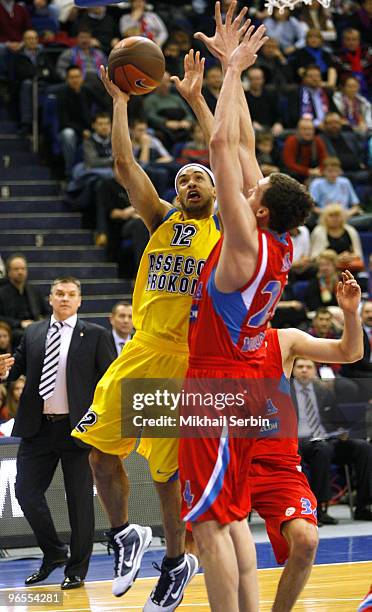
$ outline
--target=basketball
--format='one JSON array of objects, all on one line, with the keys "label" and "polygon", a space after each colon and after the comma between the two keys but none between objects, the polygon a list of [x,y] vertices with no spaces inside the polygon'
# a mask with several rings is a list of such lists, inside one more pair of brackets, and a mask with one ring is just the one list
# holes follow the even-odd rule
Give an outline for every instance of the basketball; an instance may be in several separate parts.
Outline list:
[{"label": "basketball", "polygon": [[110,79],[124,92],[136,95],[143,95],[151,92],[161,83],[165,69],[165,60],[162,52],[159,46],[149,39],[138,36],[133,36],[122,40],[115,45],[108,58],[108,74]]}]

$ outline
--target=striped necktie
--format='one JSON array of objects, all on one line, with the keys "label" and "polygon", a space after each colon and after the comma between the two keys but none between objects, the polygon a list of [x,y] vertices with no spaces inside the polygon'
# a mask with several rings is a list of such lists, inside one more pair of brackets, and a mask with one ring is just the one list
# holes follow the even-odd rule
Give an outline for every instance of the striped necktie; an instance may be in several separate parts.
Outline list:
[{"label": "striped necktie", "polygon": [[39,385],[39,395],[45,400],[49,399],[53,394],[55,386],[59,360],[61,340],[61,329],[63,325],[63,322],[54,322],[51,327],[52,331],[47,343],[45,353],[41,377]]},{"label": "striped necktie", "polygon": [[312,432],[312,436],[315,438],[324,436],[324,430],[320,420],[320,418],[317,406],[314,405],[310,392],[310,387],[303,387],[302,392],[304,396],[305,400],[305,405],[306,413],[308,420],[308,425]]}]

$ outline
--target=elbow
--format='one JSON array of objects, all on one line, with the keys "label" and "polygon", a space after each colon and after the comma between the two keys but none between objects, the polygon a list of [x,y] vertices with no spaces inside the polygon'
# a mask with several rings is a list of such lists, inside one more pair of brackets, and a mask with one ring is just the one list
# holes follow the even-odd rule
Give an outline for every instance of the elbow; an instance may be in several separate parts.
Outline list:
[{"label": "elbow", "polygon": [[363,358],[364,354],[364,348],[362,344],[361,346],[356,349],[352,351],[348,350],[344,352],[344,363],[354,363],[359,361]]},{"label": "elbow", "polygon": [[224,131],[222,132],[219,131],[212,135],[209,145],[211,151],[218,152],[223,148],[230,147],[228,148],[234,147],[238,148],[239,144],[239,138],[237,138],[230,133]]},{"label": "elbow", "polygon": [[132,167],[134,163],[134,159],[132,157],[118,156],[114,156],[114,170],[115,178],[119,180],[126,180],[130,173]]}]

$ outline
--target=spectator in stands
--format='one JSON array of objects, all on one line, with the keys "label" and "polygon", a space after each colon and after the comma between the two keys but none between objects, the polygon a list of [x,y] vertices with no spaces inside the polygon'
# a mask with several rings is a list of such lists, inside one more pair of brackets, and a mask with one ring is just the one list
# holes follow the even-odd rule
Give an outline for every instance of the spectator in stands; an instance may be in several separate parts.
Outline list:
[{"label": "spectator in stands", "polygon": [[58,19],[61,24],[63,31],[69,30],[71,25],[78,17],[79,13],[79,9],[72,0],[52,0],[52,5],[57,9],[58,13]]},{"label": "spectator in stands", "polygon": [[22,336],[24,331],[30,324],[43,318],[49,315],[49,309],[47,304],[39,289],[27,282],[28,273],[27,266],[27,259],[20,253],[14,253],[7,259],[6,266],[8,283],[0,288],[0,319],[9,324],[12,330],[13,334],[14,347],[17,347],[18,343]]},{"label": "spectator in stands", "polygon": [[31,133],[33,114],[33,95],[32,91],[33,83],[33,79],[37,77],[37,82],[39,95],[44,92],[47,84],[53,82],[55,78],[53,64],[50,57],[39,43],[39,38],[36,30],[27,30],[23,36],[23,48],[13,56],[13,68],[14,102],[19,109],[20,127],[21,134],[26,134]]},{"label": "spectator in stands", "polygon": [[266,28],[266,35],[277,40],[281,49],[286,56],[294,52],[296,48],[304,47],[305,42],[305,35],[308,28],[305,24],[301,23],[297,18],[293,16],[289,10],[285,8],[282,13],[278,8],[275,8],[271,17],[265,18],[263,22]]},{"label": "spectator in stands", "polygon": [[341,333],[339,328],[334,325],[333,318],[331,311],[325,307],[318,308],[312,321],[312,324],[308,330],[309,333],[315,337],[322,338],[332,339],[336,339],[340,337]]},{"label": "spectator in stands", "polygon": [[272,320],[272,327],[282,329],[280,328],[296,327],[305,330],[307,326],[306,310],[303,303],[300,300],[296,299],[291,284],[287,284],[278,303],[277,303],[274,316]]},{"label": "spectator in stands", "polygon": [[9,52],[18,52],[22,47],[22,40],[24,32],[32,28],[31,20],[27,9],[21,4],[12,0],[0,0],[0,77],[7,79],[9,76]]},{"label": "spectator in stands", "polygon": [[12,331],[10,325],[4,321],[0,321],[0,354],[13,353],[12,338]]},{"label": "spectator in stands", "polygon": [[112,309],[110,317],[110,322],[112,329],[111,336],[113,347],[119,357],[125,344],[130,341],[133,335],[132,307],[131,303],[126,301],[122,301],[115,303]]},{"label": "spectator in stands", "polygon": [[163,53],[165,60],[165,68],[168,73],[175,76],[182,78],[184,73],[184,59],[181,54],[179,45],[170,37],[163,47]]},{"label": "spectator in stands", "polygon": [[336,91],[333,96],[333,100],[338,111],[343,121],[343,123],[362,135],[366,135],[368,131],[372,130],[372,114],[371,103],[363,96],[359,94],[360,84],[358,80],[354,77],[348,77],[344,83],[341,91]]},{"label": "spectator in stands", "polygon": [[7,396],[6,405],[8,412],[8,419],[15,418],[17,413],[20,399],[26,382],[26,378],[22,374],[18,379],[13,381],[9,383],[7,392]]},{"label": "spectator in stands", "polygon": [[307,179],[317,177],[321,175],[324,160],[327,155],[326,148],[320,137],[315,135],[315,129],[312,119],[308,118],[303,118],[298,121],[297,134],[288,136],[284,143],[283,154],[283,160],[289,174],[300,181],[306,181]]},{"label": "spectator in stands", "polygon": [[362,94],[368,97],[370,88],[372,83],[372,75],[371,66],[372,48],[361,46],[361,36],[359,30],[352,28],[347,28],[343,31],[342,38],[342,49],[335,54],[336,69],[338,70],[339,81],[342,85],[348,76],[355,76],[360,82]]},{"label": "spectator in stands", "polygon": [[361,0],[361,7],[358,7],[356,11],[348,20],[351,27],[359,31],[361,35],[361,39],[363,44],[368,45],[372,45],[372,0]]},{"label": "spectator in stands", "polygon": [[309,229],[305,226],[300,226],[291,230],[290,231],[293,247],[293,260],[291,269],[289,275],[291,282],[298,280],[307,280],[314,277],[316,273],[316,268],[313,263],[310,256],[310,234]]},{"label": "spectator in stands", "polygon": [[7,391],[6,387],[2,384],[0,384],[0,424],[10,419],[8,409],[6,405],[7,395]]},{"label": "spectator in stands", "polygon": [[251,67],[247,72],[249,83],[249,89],[245,94],[249,108],[253,126],[256,131],[261,130],[270,130],[274,136],[278,136],[283,132],[283,127],[279,110],[278,97],[276,92],[268,90],[265,86],[265,79],[263,70],[256,67]]},{"label": "spectator in stands", "polygon": [[372,445],[363,440],[349,438],[347,432],[337,434],[337,430],[345,426],[344,420],[336,404],[336,397],[317,377],[315,365],[312,361],[305,359],[297,359],[294,364],[293,373],[292,398],[299,413],[299,451],[310,472],[309,478],[311,487],[318,501],[317,517],[320,524],[337,524],[338,521],[328,514],[328,503],[331,498],[330,471],[331,463],[353,465],[356,477],[356,488],[357,494],[354,520],[372,520],[372,513],[369,506],[372,502]]},{"label": "spectator in stands", "polygon": [[192,139],[184,144],[181,148],[176,159],[177,163],[184,165],[190,163],[199,163],[205,166],[209,167],[209,149],[202,130],[198,122],[194,122],[191,132]]},{"label": "spectator in stands", "polygon": [[332,20],[331,14],[319,3],[315,0],[314,0],[308,5],[300,7],[299,20],[304,23],[311,29],[316,29],[320,32],[323,39],[329,43],[335,41],[337,36],[335,26]]},{"label": "spectator in stands", "polygon": [[177,142],[186,141],[193,122],[193,117],[188,106],[178,93],[171,91],[171,84],[169,72],[165,72],[161,83],[157,89],[152,93],[146,96],[144,103],[144,111],[148,121],[149,126],[157,131],[164,142],[165,146],[170,148]]},{"label": "spectator in stands", "polygon": [[359,200],[349,179],[342,176],[342,169],[340,160],[336,157],[328,157],[324,160],[322,176],[313,180],[310,184],[309,189],[310,193],[316,204],[315,212],[319,214],[326,205],[336,202],[342,206],[348,218],[361,213],[362,211]]},{"label": "spectator in stands", "polygon": [[295,93],[289,95],[288,100],[287,121],[288,127],[294,126],[301,117],[312,118],[315,127],[319,127],[323,125],[326,114],[330,111],[336,110],[332,97],[331,92],[326,90],[322,85],[322,80],[320,68],[314,64],[310,64],[303,69],[302,84]]},{"label": "spectator in stands", "polygon": [[338,256],[336,252],[329,249],[322,252],[318,257],[316,261],[318,271],[315,279],[310,280],[304,296],[304,301],[309,311],[315,311],[322,306],[337,306],[336,291],[337,284],[339,279],[339,275],[337,270]]},{"label": "spectator in stands", "polygon": [[131,137],[134,157],[140,164],[150,177],[160,196],[164,197],[167,191],[171,185],[175,175],[170,164],[173,160],[173,158],[158,138],[151,135],[148,130],[148,125],[146,121],[139,119],[135,120],[131,128]]},{"label": "spectator in stands", "polygon": [[[14,364],[9,373],[9,381],[15,380],[22,374],[26,375],[27,383],[21,397],[12,435],[22,438],[17,455],[16,497],[44,555],[41,567],[26,578],[25,584],[29,586],[44,581],[56,567],[65,566],[65,576],[60,588],[67,590],[83,586],[93,545],[94,528],[93,483],[89,460],[90,447],[80,446],[71,438],[70,433],[83,417],[91,404],[95,386],[115,357],[111,344],[108,331],[101,327],[79,319],[77,313],[81,303],[80,281],[72,277],[58,278],[52,284],[49,300],[53,310],[51,318],[31,326],[25,331],[25,338],[16,351]],[[67,556],[67,546],[57,535],[45,494],[60,461],[63,472],[71,528],[70,557]],[[50,369],[50,359],[55,366]]]},{"label": "spectator in stands", "polygon": [[81,13],[73,24],[71,35],[76,35],[77,33],[85,30],[91,32],[92,36],[91,44],[96,48],[100,48],[107,57],[112,48],[119,40],[120,35],[117,20],[114,19],[112,15],[107,13],[107,6],[93,6],[87,8],[86,12]]},{"label": "spectator in stands", "polygon": [[55,35],[61,27],[58,20],[58,11],[56,7],[51,4],[51,0],[33,0],[32,5],[28,5],[28,9],[30,13],[33,28],[38,34],[42,43],[46,43],[54,41]]},{"label": "spectator in stands", "polygon": [[282,164],[279,152],[276,148],[273,133],[262,131],[257,133],[256,138],[256,157],[262,172],[265,177],[270,175],[273,172],[280,172],[280,168]]},{"label": "spectator in stands", "polygon": [[107,65],[107,59],[104,53],[99,49],[94,47],[95,42],[89,29],[81,27],[77,35],[77,44],[69,49],[62,52],[57,61],[56,68],[56,73],[61,80],[66,79],[69,66],[75,65],[81,69],[85,85],[96,99],[99,107],[108,112],[112,111],[112,103],[104,88],[99,75],[100,64]]},{"label": "spectator in stands", "polygon": [[59,136],[65,164],[65,172],[67,179],[70,179],[73,167],[76,161],[78,146],[82,143],[83,136],[90,137],[92,110],[93,103],[97,105],[97,100],[94,96],[93,92],[84,84],[82,70],[76,66],[71,66],[67,69],[65,86],[58,91],[57,98],[58,115],[60,131]]},{"label": "spectator in stands", "polygon": [[281,90],[292,81],[292,72],[287,59],[280,49],[278,42],[274,38],[270,38],[262,47],[258,56],[255,66],[262,69],[264,73],[266,83],[277,90]]},{"label": "spectator in stands", "polygon": [[222,85],[223,77],[222,70],[220,66],[213,66],[206,71],[204,85],[202,89],[202,93],[208,106],[214,116],[217,101]]},{"label": "spectator in stands", "polygon": [[136,35],[143,36],[155,41],[159,46],[163,46],[168,37],[168,31],[162,19],[154,12],[146,10],[146,4],[145,0],[130,0],[131,9],[130,13],[122,16],[119,23],[120,32],[122,37]]},{"label": "spectator in stands", "polygon": [[296,80],[302,77],[306,67],[310,65],[318,67],[321,73],[322,87],[331,88],[335,87],[337,79],[337,74],[331,54],[323,48],[323,40],[322,33],[317,29],[311,28],[306,35],[306,46],[295,51],[290,58],[290,64],[295,72]]},{"label": "spectator in stands", "polygon": [[313,230],[311,236],[311,258],[319,257],[323,251],[330,249],[337,253],[337,267],[342,270],[348,269],[354,273],[361,272],[364,268],[362,248],[359,236],[357,230],[346,223],[346,215],[341,205],[337,203],[330,203],[321,211],[320,222]]},{"label": "spectator in stands", "polygon": [[363,302],[361,312],[361,318],[363,326],[363,333],[364,353],[363,357],[360,361],[342,366],[341,370],[341,374],[354,380],[358,384],[359,392],[358,401],[372,401],[372,300]]},{"label": "spectator in stands", "polygon": [[[118,263],[119,269],[119,276],[122,278],[134,278],[144,249],[148,241],[148,232],[137,212],[130,203],[128,195],[124,188],[115,181],[105,183],[101,183],[98,187],[97,192],[97,205],[106,209],[107,238],[107,250],[108,256]],[[129,225],[127,235],[125,226]]]},{"label": "spectator in stands", "polygon": [[99,50],[94,47],[91,31],[86,28],[81,28],[77,35],[77,45],[63,52],[59,57],[56,66],[56,70],[57,74],[62,81],[66,78],[67,70],[69,66],[73,65],[77,66],[81,69],[84,79],[92,77],[98,78],[99,74],[99,68],[101,64],[107,65],[107,57]]},{"label": "spectator in stands", "polygon": [[346,177],[350,179],[353,184],[364,184],[369,182],[369,174],[364,161],[365,157],[365,153],[363,140],[354,132],[342,130],[342,120],[339,114],[335,112],[331,112],[326,115],[324,122],[323,129],[320,136],[326,147],[327,152],[329,156],[336,157],[341,161],[342,169]]}]

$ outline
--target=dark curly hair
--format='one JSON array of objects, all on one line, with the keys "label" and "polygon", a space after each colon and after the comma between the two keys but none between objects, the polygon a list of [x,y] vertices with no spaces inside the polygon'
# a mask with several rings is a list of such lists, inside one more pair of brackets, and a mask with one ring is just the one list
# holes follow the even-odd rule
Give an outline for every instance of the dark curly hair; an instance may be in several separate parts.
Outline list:
[{"label": "dark curly hair", "polygon": [[262,204],[268,208],[270,214],[269,223],[269,229],[279,233],[283,233],[299,226],[302,225],[314,207],[314,202],[306,187],[293,178],[283,173],[272,173],[270,176],[270,184],[268,188],[264,193],[262,199]]}]

